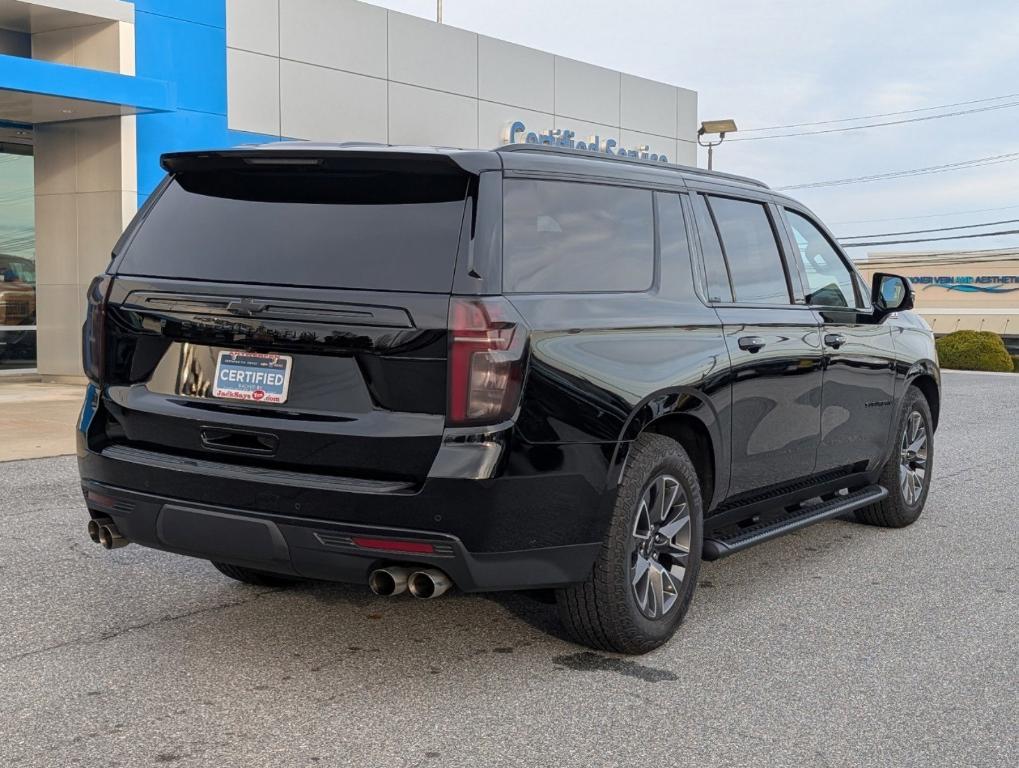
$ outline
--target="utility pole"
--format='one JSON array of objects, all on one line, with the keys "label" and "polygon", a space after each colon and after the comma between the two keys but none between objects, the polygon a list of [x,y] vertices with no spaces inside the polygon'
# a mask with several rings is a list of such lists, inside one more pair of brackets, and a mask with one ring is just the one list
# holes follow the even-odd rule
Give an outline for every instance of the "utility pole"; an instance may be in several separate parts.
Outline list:
[{"label": "utility pole", "polygon": [[442,24],[442,14],[443,4],[442,0],[437,0],[437,9],[436,13],[437,19],[437,23]]}]

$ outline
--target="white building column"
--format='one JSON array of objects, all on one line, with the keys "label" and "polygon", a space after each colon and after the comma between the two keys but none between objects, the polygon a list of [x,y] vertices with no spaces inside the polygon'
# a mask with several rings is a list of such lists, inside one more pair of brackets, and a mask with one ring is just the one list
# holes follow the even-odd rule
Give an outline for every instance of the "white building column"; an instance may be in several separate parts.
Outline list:
[{"label": "white building column", "polygon": [[[136,211],[137,201],[137,167],[134,117],[112,117],[75,121],[72,112],[66,122],[35,125],[35,197],[38,373],[46,379],[81,378],[80,331],[85,309],[85,291],[92,277],[106,269],[113,245]],[[32,58],[130,75],[134,74],[134,24],[120,21],[111,21],[32,34]]]}]

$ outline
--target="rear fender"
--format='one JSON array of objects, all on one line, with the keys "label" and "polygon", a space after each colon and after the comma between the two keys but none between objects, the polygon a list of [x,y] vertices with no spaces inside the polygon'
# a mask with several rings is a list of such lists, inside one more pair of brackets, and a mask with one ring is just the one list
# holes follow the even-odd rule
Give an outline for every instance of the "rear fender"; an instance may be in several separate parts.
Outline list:
[{"label": "rear fender", "polygon": [[621,483],[633,441],[645,431],[653,431],[656,425],[671,417],[682,415],[696,420],[706,431],[711,442],[714,473],[714,486],[706,496],[708,503],[706,511],[723,499],[729,485],[730,459],[728,445],[720,417],[713,403],[704,393],[689,387],[678,387],[658,391],[638,403],[623,426],[609,469],[607,483],[608,487],[614,489]]}]

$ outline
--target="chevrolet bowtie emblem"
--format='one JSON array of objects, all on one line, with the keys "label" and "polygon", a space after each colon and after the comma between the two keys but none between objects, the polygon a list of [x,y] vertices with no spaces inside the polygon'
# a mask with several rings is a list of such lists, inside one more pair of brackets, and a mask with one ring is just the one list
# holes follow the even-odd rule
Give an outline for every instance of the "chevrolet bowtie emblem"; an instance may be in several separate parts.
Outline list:
[{"label": "chevrolet bowtie emblem", "polygon": [[231,301],[227,306],[227,311],[238,316],[249,317],[255,314],[261,313],[267,309],[267,303],[248,298],[244,298],[240,300]]}]

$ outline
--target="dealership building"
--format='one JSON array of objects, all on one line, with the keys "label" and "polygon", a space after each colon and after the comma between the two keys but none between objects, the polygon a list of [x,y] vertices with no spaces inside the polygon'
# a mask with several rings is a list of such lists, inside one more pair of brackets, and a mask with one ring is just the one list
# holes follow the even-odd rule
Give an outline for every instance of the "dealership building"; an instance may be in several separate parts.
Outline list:
[{"label": "dealership building", "polygon": [[164,152],[266,142],[282,138],[490,148],[508,142],[558,142],[689,166],[696,163],[697,95],[691,91],[350,0],[0,0],[0,371],[34,371],[49,378],[80,377],[80,333],[86,285],[106,266],[118,235],[163,176],[158,157]]}]

